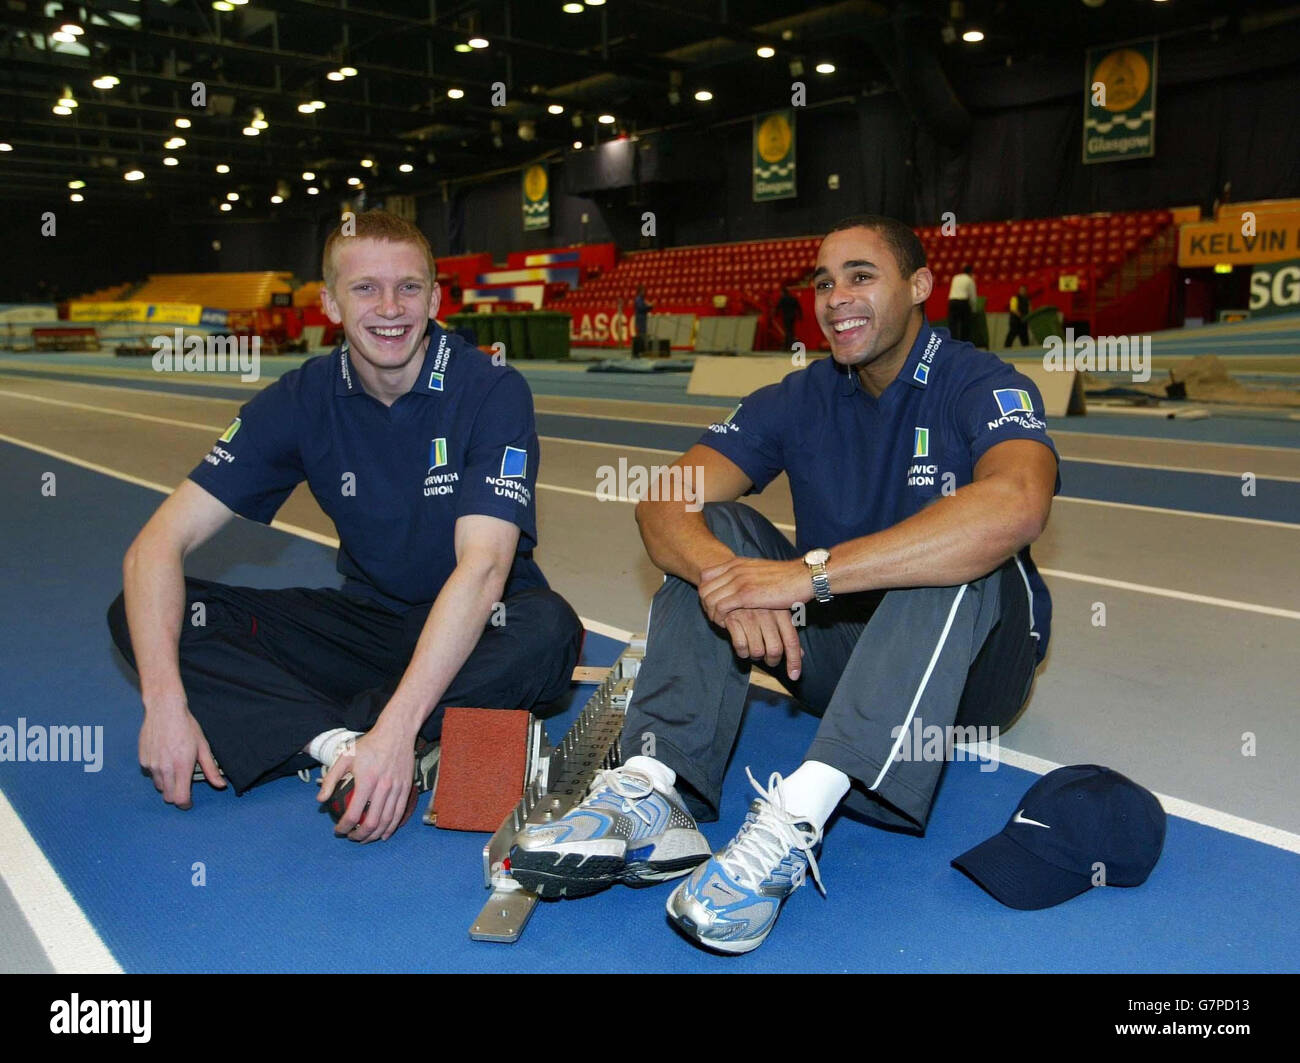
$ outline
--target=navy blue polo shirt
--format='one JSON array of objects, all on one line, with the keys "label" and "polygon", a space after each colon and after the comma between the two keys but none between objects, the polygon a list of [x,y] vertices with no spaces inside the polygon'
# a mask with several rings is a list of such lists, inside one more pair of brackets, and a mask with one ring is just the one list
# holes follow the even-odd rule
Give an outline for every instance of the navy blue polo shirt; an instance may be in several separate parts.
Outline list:
[{"label": "navy blue polo shirt", "polygon": [[507,520],[520,527],[520,539],[505,593],[547,584],[531,553],[536,544],[535,498],[539,451],[531,393],[522,375],[430,322],[428,349],[416,385],[388,407],[364,391],[345,341],[329,355],[314,357],[268,386],[242,407],[240,414],[189,477],[239,515],[268,524],[295,486],[305,479],[321,507],[335,523],[340,541],[336,568],[346,577],[345,589],[399,609],[432,603],[455,566],[454,524],[461,515],[482,514]]},{"label": "navy blue polo shirt", "polygon": [[[915,514],[940,496],[972,482],[974,466],[989,448],[1010,438],[1040,441],[1060,459],[1046,429],[1041,397],[1034,383],[1000,359],[924,324],[897,378],[876,398],[860,386],[857,375],[827,357],[747,396],[724,423],[711,425],[700,441],[733,461],[760,491],[783,470],[788,474],[796,519],[796,545],[801,552],[835,545],[889,528]],[[1045,655],[1050,629],[1051,598],[1025,547],[1018,558],[1030,592],[1038,659]]]}]

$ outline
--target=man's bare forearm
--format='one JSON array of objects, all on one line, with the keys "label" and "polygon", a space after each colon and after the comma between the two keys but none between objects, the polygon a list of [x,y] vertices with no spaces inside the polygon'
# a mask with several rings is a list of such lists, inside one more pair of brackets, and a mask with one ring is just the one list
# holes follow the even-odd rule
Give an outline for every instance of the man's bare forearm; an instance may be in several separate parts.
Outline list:
[{"label": "man's bare forearm", "polygon": [[399,727],[412,741],[478,643],[494,607],[502,598],[510,564],[484,563],[458,564],[440,591],[429,613],[412,657],[395,692],[380,717],[380,722]]},{"label": "man's bare forearm", "polygon": [[735,553],[711,533],[701,512],[688,511],[681,502],[643,502],[637,505],[636,516],[642,538],[650,559],[663,572],[677,576],[695,585],[699,584],[701,570],[730,560]]},{"label": "man's bare forearm", "polygon": [[952,586],[983,577],[1039,536],[1043,524],[1015,485],[986,479],[966,486],[884,531],[832,546],[828,575],[833,594],[914,586]]},{"label": "man's bare forearm", "polygon": [[134,542],[124,558],[123,579],[126,616],[141,686],[141,695],[146,711],[167,711],[183,705],[185,697],[179,669],[179,633],[184,619],[185,589],[182,552],[178,549],[159,541],[146,530]]}]

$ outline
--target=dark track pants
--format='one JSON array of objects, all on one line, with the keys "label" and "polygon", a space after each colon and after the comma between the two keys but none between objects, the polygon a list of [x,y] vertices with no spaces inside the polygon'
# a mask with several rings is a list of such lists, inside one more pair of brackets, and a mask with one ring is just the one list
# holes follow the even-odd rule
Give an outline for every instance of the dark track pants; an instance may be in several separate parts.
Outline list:
[{"label": "dark track pants", "polygon": [[969,300],[948,300],[948,330],[953,340],[969,340],[971,335],[972,305]]},{"label": "dark track pants", "polygon": [[[395,612],[375,602],[333,589],[252,589],[187,578],[187,603],[180,641],[180,670],[190,709],[205,734],[217,762],[237,792],[317,763],[301,751],[315,735],[340,726],[363,732],[373,727],[409,663],[430,607]],[[485,627],[478,644],[420,731],[427,740],[439,737],[446,706],[539,710],[567,692],[584,634],[578,617],[561,596],[547,588],[531,588],[504,600],[504,624]],[[134,669],[135,663],[121,594],[108,609],[108,623],[116,645]],[[195,603],[203,603],[204,625],[192,624]]]},{"label": "dark track pants", "polygon": [[[879,824],[923,832],[945,762],[911,756],[915,728],[961,726],[1006,728],[1026,699],[1036,664],[1027,586],[1014,559],[986,577],[961,586],[891,590],[884,594],[843,595],[822,606],[814,600],[806,605],[806,625],[797,629],[803,651],[803,677],[795,683],[785,678],[784,663],[771,670],[822,723],[804,758],[828,763],[851,777],[847,806]],[[652,601],[646,654],[627,714],[622,747],[624,759],[652,748],[704,802],[687,797],[702,820],[716,820],[724,773],[740,727],[747,693],[750,662],[736,657],[726,632],[708,622],[693,585],[669,575]],[[710,531],[740,556],[790,560],[801,555],[763,515],[740,503],[713,503],[703,508]]]}]

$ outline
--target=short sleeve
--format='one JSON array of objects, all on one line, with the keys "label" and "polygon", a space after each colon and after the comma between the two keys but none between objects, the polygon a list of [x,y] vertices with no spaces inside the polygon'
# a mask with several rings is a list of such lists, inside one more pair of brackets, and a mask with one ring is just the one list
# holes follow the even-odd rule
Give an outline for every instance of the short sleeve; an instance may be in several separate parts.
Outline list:
[{"label": "short sleeve", "polygon": [[285,380],[281,379],[269,386],[240,408],[240,412],[188,477],[240,516],[268,524],[292,491],[306,477],[296,439],[292,401]]},{"label": "short sleeve", "polygon": [[970,449],[972,468],[993,445],[1012,439],[1028,439],[1040,442],[1050,449],[1059,462],[1059,455],[1048,433],[1042,399],[1036,385],[1028,378],[1006,363],[998,361],[995,368],[967,384],[959,396],[956,407],[958,425]]},{"label": "short sleeve", "polygon": [[464,489],[460,494],[457,516],[488,515],[512,522],[521,529],[520,550],[531,550],[537,543],[535,507],[536,480],[540,454],[531,393],[523,377],[513,369],[505,371],[493,385],[476,413],[464,459]]},{"label": "short sleeve", "polygon": [[752,494],[761,491],[784,469],[781,389],[779,384],[762,388],[747,397],[735,407],[724,421],[710,425],[698,442],[720,453],[738,466],[753,483]]}]

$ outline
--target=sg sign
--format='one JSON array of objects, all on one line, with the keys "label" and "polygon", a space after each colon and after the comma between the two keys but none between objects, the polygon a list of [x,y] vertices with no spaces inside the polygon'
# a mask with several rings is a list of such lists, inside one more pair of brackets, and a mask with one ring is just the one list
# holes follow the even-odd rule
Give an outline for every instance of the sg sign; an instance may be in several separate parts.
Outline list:
[{"label": "sg sign", "polygon": [[1266,316],[1300,310],[1300,260],[1292,260],[1287,262],[1273,263],[1255,266],[1251,276],[1249,308],[1253,316]]}]

